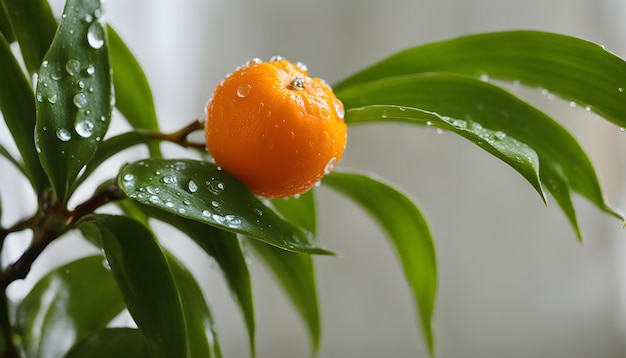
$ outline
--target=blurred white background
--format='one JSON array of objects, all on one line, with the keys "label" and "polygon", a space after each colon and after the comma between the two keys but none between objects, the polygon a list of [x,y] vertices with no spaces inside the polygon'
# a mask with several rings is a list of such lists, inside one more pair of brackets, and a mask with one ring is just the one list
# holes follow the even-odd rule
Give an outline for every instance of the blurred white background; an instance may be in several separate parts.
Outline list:
[{"label": "blurred white background", "polygon": [[[429,218],[437,246],[440,282],[435,323],[438,357],[570,357],[626,357],[626,248],[620,222],[606,216],[583,200],[576,201],[585,243],[581,245],[553,200],[546,208],[529,184],[509,167],[454,134],[393,124],[350,128],[348,146],[340,167],[371,171],[401,187],[416,199]],[[268,58],[276,53],[307,64],[312,75],[334,82],[397,51],[420,44],[478,32],[514,29],[534,29],[563,33],[599,42],[618,54],[626,55],[626,8],[622,0],[392,0],[146,1],[107,1],[106,16],[141,62],[153,89],[157,111],[164,130],[173,130],[200,116],[214,86],[235,67],[253,57]],[[392,250],[377,227],[356,206],[322,186],[318,192],[319,238],[323,246],[339,251],[343,257],[316,259],[323,330],[320,357],[427,357],[411,296]],[[556,117],[579,137],[593,159],[610,202],[626,209],[624,132],[593,115],[530,92],[522,94]],[[256,300],[258,357],[308,357],[308,337],[296,314],[261,263],[253,258],[251,265]],[[199,277],[214,312],[225,357],[246,357],[248,350],[243,320],[216,268],[184,238],[172,233],[165,244],[193,262],[192,269]],[[30,281],[15,286],[27,286],[70,250],[77,256],[79,241],[68,237],[38,261]],[[17,200],[14,193],[2,192],[4,201]]]}]

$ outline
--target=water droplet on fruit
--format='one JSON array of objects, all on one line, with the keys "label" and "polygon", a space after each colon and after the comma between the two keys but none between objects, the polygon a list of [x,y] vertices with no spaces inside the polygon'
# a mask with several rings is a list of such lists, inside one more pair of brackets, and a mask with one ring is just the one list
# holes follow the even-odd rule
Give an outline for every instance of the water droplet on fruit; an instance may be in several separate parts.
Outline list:
[{"label": "water droplet on fruit", "polygon": [[291,88],[295,89],[296,90],[303,90],[304,88],[304,77],[300,76],[296,76],[291,82]]},{"label": "water droplet on fruit", "polygon": [[324,174],[326,175],[330,173],[334,168],[336,164],[337,160],[335,157],[332,157],[327,163],[324,169]]},{"label": "water droplet on fruit", "polygon": [[88,138],[93,134],[95,127],[93,123],[93,122],[88,119],[84,119],[76,123],[75,128],[76,133],[82,137],[84,138]]},{"label": "water droplet on fruit", "polygon": [[64,142],[66,142],[70,140],[71,138],[71,132],[64,128],[58,128],[56,131],[56,135],[58,139]]},{"label": "water droplet on fruit", "polygon": [[65,69],[70,76],[74,76],[80,72],[80,63],[78,60],[74,59],[69,59],[66,63]]},{"label": "water droplet on fruit", "polygon": [[251,85],[249,84],[242,84],[237,87],[237,96],[241,98],[244,98],[248,96],[251,90]]},{"label": "water droplet on fruit", "polygon": [[97,21],[90,24],[88,28],[87,37],[88,44],[94,49],[101,49],[104,44],[104,31],[101,24]]},{"label": "water droplet on fruit", "polygon": [[272,56],[269,61],[272,62],[281,61],[286,59],[284,57],[279,55],[274,55],[276,56]]},{"label": "water droplet on fruit", "polygon": [[345,115],[345,113],[343,105],[338,99],[333,99],[333,103],[337,116],[341,119],[343,119]]},{"label": "water droplet on fruit", "polygon": [[253,66],[257,64],[259,64],[263,62],[260,58],[256,57],[251,59],[246,62],[245,67],[248,67]]},{"label": "water droplet on fruit", "polygon": [[87,99],[85,94],[81,92],[80,92],[73,97],[73,102],[76,107],[80,109],[85,107],[87,103]]},{"label": "water droplet on fruit", "polygon": [[296,62],[295,65],[298,69],[304,72],[306,72],[308,71],[308,67],[302,62]]}]

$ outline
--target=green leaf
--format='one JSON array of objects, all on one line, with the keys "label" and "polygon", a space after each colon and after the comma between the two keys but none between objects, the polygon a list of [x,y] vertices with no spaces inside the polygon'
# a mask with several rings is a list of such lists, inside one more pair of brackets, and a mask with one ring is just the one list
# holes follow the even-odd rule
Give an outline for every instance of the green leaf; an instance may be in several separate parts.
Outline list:
[{"label": "green leaf", "polygon": [[140,330],[129,328],[106,328],[97,332],[73,347],[71,351],[64,358],[83,358],[87,357],[94,358],[146,358],[150,357],[144,338]]},{"label": "green leaf", "polygon": [[89,256],[75,261],[53,270],[41,279],[18,306],[16,320],[16,330],[20,335],[23,347],[28,357],[61,357],[75,343],[104,327],[125,308],[118,288],[111,274],[104,266],[104,258],[100,256]]},{"label": "green leaf", "polygon": [[221,353],[217,339],[213,317],[208,307],[201,290],[192,274],[187,270],[181,262],[168,252],[167,259],[173,274],[180,297],[187,330],[187,342],[189,349],[189,358],[198,358],[221,357]]},{"label": "green leaf", "polygon": [[8,151],[5,147],[0,144],[0,156],[3,156],[19,170],[25,175],[28,177],[27,172],[26,174],[26,169],[23,164],[19,162],[16,158],[14,158],[12,154],[8,152]]},{"label": "green leaf", "polygon": [[323,179],[323,184],[328,185],[351,199],[366,211],[376,220],[387,235],[393,245],[400,260],[406,278],[416,299],[423,332],[430,355],[434,356],[434,339],[431,325],[434,309],[437,286],[437,276],[435,248],[427,222],[423,215],[413,202],[405,195],[389,185],[365,175],[350,173],[333,172]]},{"label": "green leaf", "polygon": [[4,37],[0,36],[0,79],[0,107],[6,124],[22,157],[28,177],[34,188],[39,191],[46,186],[47,178],[40,164],[34,144],[33,132],[35,127],[36,115],[35,99],[30,85]]},{"label": "green leaf", "polygon": [[3,2],[0,2],[0,34],[6,39],[9,44],[15,41],[15,36],[11,27],[6,7]]},{"label": "green leaf", "polygon": [[94,153],[107,130],[112,108],[112,90],[110,68],[105,27],[102,22],[100,2],[96,0],[69,0],[66,5],[62,20],[56,35],[40,69],[36,91],[37,117],[35,139],[41,162],[60,200],[68,200],[72,182]]},{"label": "green leaf", "polygon": [[24,62],[29,73],[32,74],[38,71],[44,57],[53,39],[57,26],[48,1],[42,0],[3,0],[2,4],[5,8],[13,31],[18,41]]},{"label": "green leaf", "polygon": [[[146,77],[141,67],[133,55],[116,32],[109,26],[108,30],[110,46],[111,65],[113,69],[113,78],[115,89],[116,106],[134,128],[141,128],[155,130],[159,129],[152,93]],[[158,143],[149,143],[148,146],[151,152],[151,157],[161,157]]]},{"label": "green leaf", "polygon": [[246,235],[289,251],[320,254],[332,254],[330,252],[317,246],[310,233],[278,216],[275,212],[266,206],[241,183],[229,174],[217,168],[214,164],[202,161],[153,159],[140,161],[128,165],[121,170],[118,178],[120,187],[130,198],[142,203],[179,216],[208,224],[224,230]]},{"label": "green leaf", "polygon": [[511,31],[472,35],[416,47],[397,53],[333,86],[334,90],[339,94],[350,87],[379,79],[411,74],[434,72],[446,72],[514,81],[533,87],[544,89],[585,106],[590,106],[595,112],[622,127],[626,126],[626,62],[597,44],[576,38],[557,34],[533,31]]},{"label": "green leaf", "polygon": [[252,293],[251,279],[243,250],[236,234],[194,220],[188,219],[145,205],[136,203],[136,206],[144,215],[155,218],[171,225],[187,235],[209,255],[215,259],[223,274],[229,287],[237,299],[236,300],[242,311],[248,332],[251,351],[255,351],[254,337],[255,331],[254,307]]},{"label": "green leaf", "polygon": [[[540,168],[538,155],[532,148],[502,131],[497,131],[489,129],[477,122],[469,120],[462,120],[440,115],[436,113],[415,108],[392,105],[372,105],[370,106],[348,109],[345,121],[352,124],[387,121],[397,121],[433,127],[443,130],[451,131],[469,140],[500,159],[516,170],[532,185],[546,203],[546,197],[540,179]],[[467,116],[473,116],[472,108],[469,108]]]},{"label": "green leaf", "polygon": [[[557,182],[564,182],[574,191],[584,196],[602,210],[621,219],[622,215],[618,213],[606,203],[595,171],[586,154],[574,137],[556,122],[538,110],[498,87],[471,77],[451,74],[434,73],[421,75],[411,75],[384,79],[356,86],[341,92],[341,98],[347,110],[346,121],[351,124],[353,114],[357,113],[355,121],[360,122],[357,108],[372,105],[393,105],[402,106],[405,111],[412,108],[435,113],[442,118],[449,118],[448,122],[459,129],[468,129],[477,128],[490,130],[495,135],[474,142],[482,146],[499,142],[498,133],[500,138],[511,137],[524,144],[521,148],[529,148],[537,153],[539,160],[539,174],[542,183]],[[552,186],[546,186],[561,206],[570,200],[568,190],[551,190]],[[384,118],[384,112],[377,121],[396,120],[406,121],[405,117],[393,118]],[[577,226],[573,227],[580,238],[580,231]],[[555,177],[559,171],[564,178]],[[365,120],[376,120],[372,115]],[[510,154],[515,156],[515,145]],[[526,156],[525,152],[520,152],[519,156]]]},{"label": "green leaf", "polygon": [[311,255],[284,251],[258,241],[250,240],[249,243],[254,250],[264,261],[278,280],[284,290],[303,320],[306,324],[312,345],[313,356],[317,353],[320,344],[321,330],[314,267]]},{"label": "green leaf", "polygon": [[188,357],[187,333],[181,300],[170,268],[164,254],[150,230],[137,221],[128,217],[107,215],[89,215],[78,223],[86,237],[101,244],[112,272],[125,300],[128,310],[145,337],[151,357]]},{"label": "green leaf", "polygon": [[271,201],[273,206],[284,216],[290,221],[297,224],[315,235],[317,223],[316,222],[316,214],[314,190],[309,190],[309,191],[297,197],[272,199]]}]

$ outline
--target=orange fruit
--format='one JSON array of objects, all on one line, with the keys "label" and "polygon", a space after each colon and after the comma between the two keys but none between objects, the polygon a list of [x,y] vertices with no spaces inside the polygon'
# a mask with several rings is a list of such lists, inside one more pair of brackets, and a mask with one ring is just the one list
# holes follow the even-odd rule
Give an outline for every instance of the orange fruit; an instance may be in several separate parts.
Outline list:
[{"label": "orange fruit", "polygon": [[332,170],[343,154],[347,138],[347,129],[344,120],[344,108],[331,89],[322,79],[309,77],[306,67],[300,63],[294,64],[279,57],[266,62],[254,59],[228,76],[215,88],[212,98],[207,104],[206,133],[207,146],[217,165],[240,180],[255,194],[269,198],[293,196],[307,191]]}]

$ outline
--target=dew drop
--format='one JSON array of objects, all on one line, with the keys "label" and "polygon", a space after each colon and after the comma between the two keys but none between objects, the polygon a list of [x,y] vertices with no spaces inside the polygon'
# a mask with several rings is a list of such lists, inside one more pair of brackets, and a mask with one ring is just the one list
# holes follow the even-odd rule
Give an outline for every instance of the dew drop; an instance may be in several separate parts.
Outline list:
[{"label": "dew drop", "polygon": [[257,64],[259,64],[263,62],[260,58],[256,57],[251,59],[246,62],[245,67],[248,67],[253,66]]},{"label": "dew drop", "polygon": [[272,62],[280,61],[285,60],[285,57],[279,55],[275,55],[271,57],[269,61]]},{"label": "dew drop", "polygon": [[225,188],[224,183],[223,183],[219,181],[211,181],[206,183],[209,191],[213,194],[216,195],[220,195],[221,193],[224,189]]},{"label": "dew drop", "polygon": [[78,135],[84,138],[88,138],[91,137],[94,131],[95,127],[93,123],[93,122],[88,119],[83,119],[85,120],[78,121],[75,126],[75,130]]},{"label": "dew drop", "polygon": [[36,97],[37,101],[41,103],[42,101],[43,103],[43,98],[44,98],[42,94],[41,93],[37,93],[37,96]]},{"label": "dew drop", "polygon": [[336,164],[337,160],[335,157],[332,157],[327,163],[324,169],[324,174],[326,175],[330,173],[334,168]]},{"label": "dew drop", "polygon": [[461,128],[466,128],[467,124],[464,120],[456,119],[455,118],[452,122],[452,124],[454,127]]},{"label": "dew drop", "polygon": [[436,129],[436,133],[440,135],[443,134],[444,131],[442,130],[444,129],[438,128]]},{"label": "dew drop", "polygon": [[73,97],[73,102],[76,107],[80,109],[85,107],[87,103],[87,98],[85,94],[81,92],[80,92]]},{"label": "dew drop", "polygon": [[328,118],[330,116],[330,112],[327,107],[323,106],[321,107],[320,108],[320,115],[324,118]]},{"label": "dew drop", "polygon": [[572,101],[569,103],[569,107],[571,108],[575,108],[577,106],[576,102]]},{"label": "dew drop", "polygon": [[85,85],[84,81],[80,80],[77,83],[78,87],[81,89],[82,89],[86,86]]},{"label": "dew drop", "polygon": [[334,108],[337,115],[340,119],[344,119],[345,113],[343,105],[339,100],[335,99],[333,101]]},{"label": "dew drop", "polygon": [[56,135],[58,139],[64,142],[66,142],[70,140],[71,138],[71,132],[64,128],[58,128],[56,131]]},{"label": "dew drop", "polygon": [[183,214],[187,211],[183,208],[179,208],[178,211],[180,214]]},{"label": "dew drop", "polygon": [[306,72],[308,71],[308,67],[302,62],[296,62],[295,66],[300,70],[304,72]]},{"label": "dew drop", "polygon": [[189,180],[188,184],[188,188],[189,192],[194,193],[196,193],[198,189],[198,186],[196,182],[192,179],[193,180]]},{"label": "dew drop", "polygon": [[591,112],[592,110],[592,106],[588,105],[585,107],[585,111],[587,112]]},{"label": "dew drop", "polygon": [[432,121],[427,121],[426,124],[428,126],[432,126]]},{"label": "dew drop", "polygon": [[91,65],[91,64],[87,66],[86,70],[85,70],[88,75],[93,75],[95,73],[95,69],[94,65]]},{"label": "dew drop", "polygon": [[494,135],[495,139],[499,140],[503,140],[506,138],[507,134],[501,131],[496,131]]},{"label": "dew drop", "polygon": [[247,97],[249,94],[251,90],[251,85],[249,84],[242,84],[237,87],[237,91],[236,92],[238,97],[243,98]]},{"label": "dew drop", "polygon": [[[62,77],[61,71],[59,70],[53,70],[50,75],[51,78],[56,81],[60,80]],[[47,85],[48,84],[44,83],[44,87],[47,87]]]},{"label": "dew drop", "polygon": [[99,49],[103,47],[104,43],[104,31],[100,23],[96,21],[90,24],[88,28],[87,35],[87,40],[89,45],[94,49]]},{"label": "dew drop", "polygon": [[149,201],[152,203],[156,204],[160,203],[160,198],[158,196],[154,195],[152,195],[151,197],[150,195]]},{"label": "dew drop", "polygon": [[290,131],[289,135],[289,139],[292,140],[294,140],[296,137],[296,135],[294,131]]},{"label": "dew drop", "polygon": [[230,215],[230,214],[224,216],[224,224],[232,228],[236,228],[240,226],[241,224],[241,219],[238,217],[234,215]]},{"label": "dew drop", "polygon": [[93,20],[93,19],[92,15],[88,14],[82,19],[87,23],[91,23]]},{"label": "dew drop", "polygon": [[211,205],[216,208],[218,208],[220,205],[218,201],[213,200],[212,202],[211,200]]},{"label": "dew drop", "polygon": [[203,210],[202,213],[203,216],[206,217],[211,217],[211,212],[207,210]]},{"label": "dew drop", "polygon": [[78,60],[74,59],[69,59],[66,63],[65,69],[70,76],[74,76],[80,72],[80,63]]},{"label": "dew drop", "polygon": [[172,208],[174,206],[173,202],[172,202],[168,200],[168,201],[165,202],[165,206],[169,208]]},{"label": "dew drop", "polygon": [[303,90],[304,88],[304,77],[300,76],[296,76],[291,82],[291,88],[295,89],[296,90]]},{"label": "dew drop", "polygon": [[624,88],[620,87],[618,89],[619,92],[624,92]]},{"label": "dew drop", "polygon": [[132,181],[134,179],[134,175],[129,173],[128,173],[124,175],[123,178],[124,181]]},{"label": "dew drop", "polygon": [[162,183],[167,184],[175,184],[177,182],[175,177],[171,176],[164,176],[161,180]]},{"label": "dew drop", "polygon": [[484,82],[488,82],[489,80],[489,75],[487,74],[481,74],[480,76],[480,80]]},{"label": "dew drop", "polygon": [[191,201],[187,199],[184,199],[183,202],[183,204],[188,206],[191,205]]},{"label": "dew drop", "polygon": [[102,9],[100,8],[98,8],[94,10],[94,17],[97,19],[101,18],[102,14]]},{"label": "dew drop", "polygon": [[58,97],[56,93],[54,94],[50,94],[52,95],[47,96],[47,100],[50,104],[54,104],[58,101]]},{"label": "dew drop", "polygon": [[620,131],[622,132],[626,132],[626,128],[622,127],[620,127]]}]

